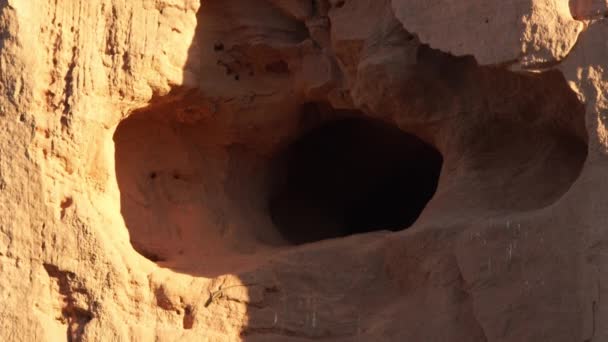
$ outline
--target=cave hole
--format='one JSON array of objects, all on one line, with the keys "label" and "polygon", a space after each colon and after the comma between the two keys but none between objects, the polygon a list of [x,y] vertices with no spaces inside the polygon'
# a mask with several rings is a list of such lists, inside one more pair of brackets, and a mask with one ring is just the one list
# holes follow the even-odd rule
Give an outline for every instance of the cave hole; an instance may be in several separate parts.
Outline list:
[{"label": "cave hole", "polygon": [[356,117],[336,120],[322,125],[307,132],[283,149],[277,159],[280,171],[270,197],[268,207],[272,220],[281,233],[290,243],[299,244],[381,230],[398,231],[409,227],[416,221],[436,190],[443,160],[442,156],[434,147],[390,124],[382,121]]}]

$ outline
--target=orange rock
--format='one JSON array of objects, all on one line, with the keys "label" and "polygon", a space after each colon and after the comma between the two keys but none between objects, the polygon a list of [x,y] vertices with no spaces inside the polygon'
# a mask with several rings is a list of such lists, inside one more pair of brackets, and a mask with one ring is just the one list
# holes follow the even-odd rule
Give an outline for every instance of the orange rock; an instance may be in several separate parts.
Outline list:
[{"label": "orange rock", "polygon": [[606,256],[608,122],[608,52],[605,1],[291,0],[200,0],[65,1],[0,0],[0,323],[0,341],[282,341],[310,339],[352,341],[607,341],[605,290],[608,260]]}]

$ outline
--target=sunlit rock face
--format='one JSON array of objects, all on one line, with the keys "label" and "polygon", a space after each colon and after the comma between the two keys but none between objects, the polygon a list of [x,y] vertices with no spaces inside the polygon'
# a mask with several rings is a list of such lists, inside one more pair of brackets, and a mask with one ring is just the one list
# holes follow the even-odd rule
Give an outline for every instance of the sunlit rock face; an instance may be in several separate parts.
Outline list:
[{"label": "sunlit rock face", "polygon": [[124,2],[109,0],[42,2],[0,0],[0,271],[0,339],[8,341],[284,341],[310,339],[352,341],[608,341],[608,306],[600,300],[606,291],[608,197],[607,119],[608,59],[606,1],[587,0],[450,1],[446,0],[136,0]]}]

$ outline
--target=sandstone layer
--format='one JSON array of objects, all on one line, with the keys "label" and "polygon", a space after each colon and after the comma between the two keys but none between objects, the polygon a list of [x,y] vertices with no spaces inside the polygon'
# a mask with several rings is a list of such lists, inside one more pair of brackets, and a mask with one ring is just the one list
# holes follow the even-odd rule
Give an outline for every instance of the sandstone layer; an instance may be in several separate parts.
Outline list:
[{"label": "sandstone layer", "polygon": [[58,1],[0,0],[0,340],[8,341],[404,341],[608,341],[608,243],[608,180],[608,20],[608,2],[601,0],[69,0]]}]

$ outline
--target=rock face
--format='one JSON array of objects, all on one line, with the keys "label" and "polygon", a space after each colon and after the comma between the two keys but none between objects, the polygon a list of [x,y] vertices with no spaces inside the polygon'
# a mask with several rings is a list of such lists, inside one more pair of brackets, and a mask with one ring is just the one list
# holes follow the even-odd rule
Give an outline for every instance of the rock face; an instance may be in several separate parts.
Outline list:
[{"label": "rock face", "polygon": [[608,179],[608,28],[606,0],[449,1],[445,0],[71,0],[58,1],[0,0],[0,339],[4,341],[295,341],[317,339],[348,341],[608,341],[608,277]]}]

